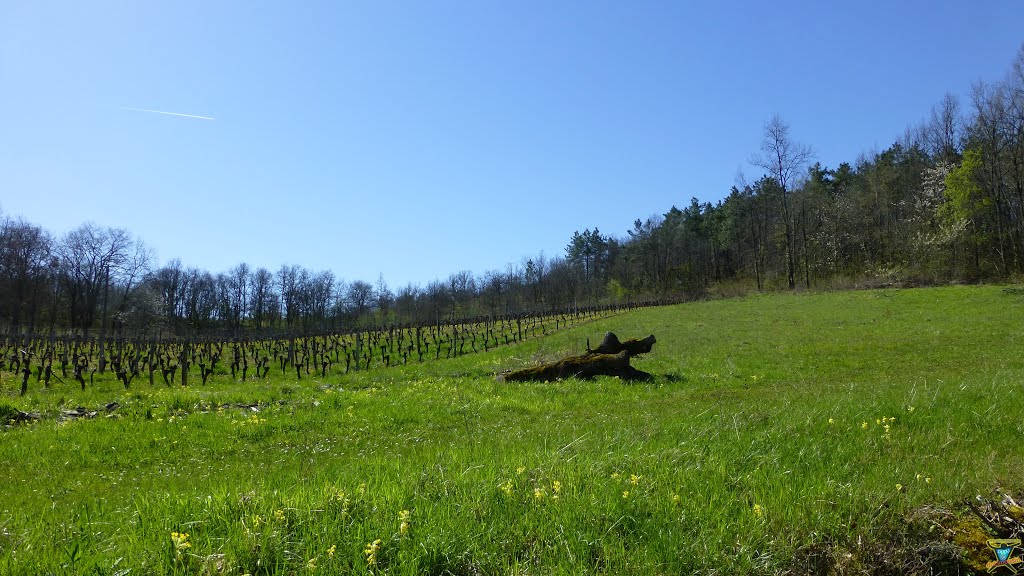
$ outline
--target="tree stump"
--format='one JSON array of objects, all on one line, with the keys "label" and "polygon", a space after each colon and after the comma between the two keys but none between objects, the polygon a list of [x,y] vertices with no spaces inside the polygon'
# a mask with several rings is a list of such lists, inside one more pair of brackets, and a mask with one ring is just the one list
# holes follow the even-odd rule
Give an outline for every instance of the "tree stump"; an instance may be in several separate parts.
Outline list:
[{"label": "tree stump", "polygon": [[615,334],[607,331],[601,344],[595,350],[589,350],[589,342],[588,345],[588,353],[609,354],[616,354],[622,351],[627,351],[632,356],[650,352],[653,346],[656,342],[656,338],[652,334],[642,340],[631,339],[624,342],[620,342]]},{"label": "tree stump", "polygon": [[614,333],[607,332],[600,347],[593,350],[588,349],[586,354],[568,357],[558,361],[508,373],[504,376],[505,382],[549,381],[571,377],[589,379],[599,375],[616,376],[629,381],[647,381],[652,379],[652,375],[634,368],[630,364],[630,357],[649,352],[656,340],[653,334],[642,340],[631,339],[621,343]]}]

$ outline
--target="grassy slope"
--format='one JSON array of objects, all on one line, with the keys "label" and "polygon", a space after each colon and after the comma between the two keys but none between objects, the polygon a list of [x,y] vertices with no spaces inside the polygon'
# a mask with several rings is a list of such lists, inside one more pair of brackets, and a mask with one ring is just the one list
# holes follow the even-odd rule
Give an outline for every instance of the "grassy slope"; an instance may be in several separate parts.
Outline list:
[{"label": "grassy slope", "polygon": [[[586,325],[537,341],[444,362],[295,382],[294,375],[256,383],[232,383],[227,375],[184,391],[138,384],[128,393],[111,379],[84,393],[64,384],[18,399],[15,376],[5,372],[0,381],[0,404],[52,412],[59,403],[96,407],[117,399],[121,417],[57,424],[52,418],[0,434],[0,573],[194,573],[334,573],[367,569],[365,545],[381,538],[375,569],[392,573],[691,573],[770,573],[790,565],[795,549],[809,545],[846,546],[861,537],[877,538],[922,504],[949,504],[996,487],[1024,487],[1019,460],[1024,408],[1014,400],[1024,380],[1024,298],[989,286],[939,289],[764,296],[646,310]],[[652,385],[625,385],[615,379],[515,385],[494,381],[493,372],[579,350],[587,337],[595,344],[606,329],[625,337],[658,336],[654,353],[633,363],[659,377]],[[257,414],[239,408],[215,409],[220,403],[274,402]],[[188,532],[191,546],[175,552],[170,532]],[[408,534],[400,534],[401,510],[411,511]]]}]

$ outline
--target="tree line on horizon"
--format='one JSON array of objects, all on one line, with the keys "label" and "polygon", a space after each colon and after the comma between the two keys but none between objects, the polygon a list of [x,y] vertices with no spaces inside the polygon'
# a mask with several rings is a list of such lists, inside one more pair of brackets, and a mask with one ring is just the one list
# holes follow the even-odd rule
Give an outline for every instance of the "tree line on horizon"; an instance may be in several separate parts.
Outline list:
[{"label": "tree line on horizon", "polygon": [[332,273],[287,264],[274,271],[242,263],[219,274],[184,265],[176,259],[154,268],[151,250],[125,230],[87,223],[59,238],[25,220],[6,217],[0,222],[0,331],[29,332],[133,330],[170,335],[213,331],[280,330],[310,333],[345,329],[368,324],[421,324],[461,318],[541,312],[614,302],[692,299],[716,289],[730,291],[837,287],[902,283],[925,284],[1019,278],[1024,272],[1024,45],[1002,81],[974,83],[967,107],[949,94],[889,148],[831,168],[813,162],[811,149],[794,141],[785,122],[777,116],[765,124],[761,150],[750,161],[764,172],[756,181],[738,183],[716,204],[693,200],[685,206],[636,221],[624,237],[615,237],[590,228],[573,233],[563,256],[529,258],[521,264],[479,274],[463,270],[421,286],[412,284],[393,290],[383,280],[342,282]]},{"label": "tree line on horizon", "polygon": [[908,128],[903,136],[886,149],[831,168],[810,162],[814,153],[791,138],[788,125],[776,116],[766,123],[760,152],[750,162],[764,172],[758,180],[735,185],[724,199],[714,204],[692,199],[688,206],[636,221],[625,239],[617,239],[589,229],[575,233],[567,249],[567,259],[577,270],[591,294],[619,297],[623,294],[701,295],[714,285],[774,289],[993,280],[1020,277],[1024,271],[1024,45],[1003,80],[994,83],[978,82],[972,86],[969,106],[963,107],[956,97],[948,93],[923,122]]}]

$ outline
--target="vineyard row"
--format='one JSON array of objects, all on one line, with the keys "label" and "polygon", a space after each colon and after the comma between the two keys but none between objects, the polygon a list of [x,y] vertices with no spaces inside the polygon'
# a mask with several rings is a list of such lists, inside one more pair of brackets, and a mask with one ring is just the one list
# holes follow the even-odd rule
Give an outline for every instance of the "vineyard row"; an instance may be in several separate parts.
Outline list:
[{"label": "vineyard row", "polygon": [[284,335],[261,337],[133,338],[122,335],[107,338],[78,335],[7,335],[0,343],[0,353],[5,368],[21,377],[21,395],[27,394],[33,375],[37,384],[49,389],[52,379],[62,383],[76,382],[83,390],[94,382],[96,373],[113,372],[127,390],[135,380],[145,375],[151,386],[156,384],[189,386],[191,378],[198,378],[203,385],[220,368],[234,380],[265,379],[273,369],[279,369],[283,376],[293,370],[298,379],[315,374],[324,377],[330,374],[434,360],[453,358],[535,338],[591,320],[606,317],[631,309],[656,303],[579,308],[559,313],[469,319],[429,325],[380,327],[366,330],[306,336]]}]

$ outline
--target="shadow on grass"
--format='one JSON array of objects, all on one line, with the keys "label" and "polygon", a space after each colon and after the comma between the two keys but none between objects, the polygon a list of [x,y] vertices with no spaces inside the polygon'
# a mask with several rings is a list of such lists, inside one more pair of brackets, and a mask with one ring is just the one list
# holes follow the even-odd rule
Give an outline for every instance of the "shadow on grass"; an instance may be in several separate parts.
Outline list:
[{"label": "shadow on grass", "polygon": [[686,376],[676,372],[659,375],[655,375],[654,383],[659,385],[680,383],[684,383],[688,382],[688,378]]}]

